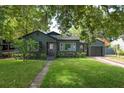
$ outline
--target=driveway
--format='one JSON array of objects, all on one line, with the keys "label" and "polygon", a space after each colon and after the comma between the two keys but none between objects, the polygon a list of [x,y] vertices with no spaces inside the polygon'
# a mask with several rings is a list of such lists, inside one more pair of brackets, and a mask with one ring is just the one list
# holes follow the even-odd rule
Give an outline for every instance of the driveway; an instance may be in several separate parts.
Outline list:
[{"label": "driveway", "polygon": [[104,57],[92,57],[94,58],[98,61],[106,64],[110,64],[116,66],[123,67],[124,69],[124,62],[116,61],[112,61],[108,59],[107,59]]}]

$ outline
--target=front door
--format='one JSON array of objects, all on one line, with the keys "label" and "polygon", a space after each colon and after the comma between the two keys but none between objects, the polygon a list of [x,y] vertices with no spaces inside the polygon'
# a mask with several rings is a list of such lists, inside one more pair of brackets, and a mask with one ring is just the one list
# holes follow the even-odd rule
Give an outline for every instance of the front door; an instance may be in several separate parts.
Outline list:
[{"label": "front door", "polygon": [[50,42],[48,42],[47,45],[47,55],[50,56],[56,56],[56,43]]}]

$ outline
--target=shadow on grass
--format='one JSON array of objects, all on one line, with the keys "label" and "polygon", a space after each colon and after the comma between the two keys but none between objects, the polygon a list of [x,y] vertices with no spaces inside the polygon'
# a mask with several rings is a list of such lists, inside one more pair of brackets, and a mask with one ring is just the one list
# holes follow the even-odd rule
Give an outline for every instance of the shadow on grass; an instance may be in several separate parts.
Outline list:
[{"label": "shadow on grass", "polygon": [[122,68],[117,67],[109,65],[104,64],[96,61],[94,59],[88,58],[60,58],[56,60],[55,61],[50,68],[48,73],[43,82],[42,87],[50,87],[55,88],[53,87],[62,88],[72,88],[70,87],[79,88],[84,88],[82,87],[89,88],[96,88],[115,87],[124,87],[124,69]]}]

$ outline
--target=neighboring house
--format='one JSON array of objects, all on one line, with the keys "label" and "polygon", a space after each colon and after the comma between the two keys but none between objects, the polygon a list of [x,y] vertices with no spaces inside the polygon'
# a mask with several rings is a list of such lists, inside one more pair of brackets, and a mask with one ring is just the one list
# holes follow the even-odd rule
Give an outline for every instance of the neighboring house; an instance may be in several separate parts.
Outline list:
[{"label": "neighboring house", "polygon": [[7,58],[9,55],[5,55],[14,51],[14,48],[12,43],[5,40],[2,40],[1,38],[0,43],[0,57],[3,53]]},{"label": "neighboring house", "polygon": [[[95,42],[88,46],[88,44],[86,42],[82,41],[81,42],[79,37],[69,36],[64,36],[56,32],[44,32],[37,30],[22,37],[19,39],[26,39],[24,40],[32,39],[36,41],[39,45],[38,53],[44,53],[48,56],[53,56],[55,57],[62,53],[65,57],[70,56],[75,56],[76,52],[81,52],[81,51],[86,53],[87,56],[104,56],[105,54],[105,44],[102,40],[96,39],[96,42]],[[4,44],[0,44],[4,47],[2,49],[3,53],[4,51],[13,50],[10,47],[10,42],[9,45],[4,46]]]},{"label": "neighboring house", "polygon": [[111,46],[113,47],[115,45],[119,45],[120,49],[124,50],[124,35],[121,35],[118,39],[111,42]]},{"label": "neighboring house", "polygon": [[111,45],[111,43],[108,39],[104,38],[102,39],[100,39],[104,42],[105,48],[105,55],[111,55],[115,54],[115,52],[113,48],[109,46]]},{"label": "neighboring house", "polygon": [[14,49],[13,44],[12,43],[5,40],[0,40],[0,48],[1,50],[0,51],[7,52],[13,51]]}]

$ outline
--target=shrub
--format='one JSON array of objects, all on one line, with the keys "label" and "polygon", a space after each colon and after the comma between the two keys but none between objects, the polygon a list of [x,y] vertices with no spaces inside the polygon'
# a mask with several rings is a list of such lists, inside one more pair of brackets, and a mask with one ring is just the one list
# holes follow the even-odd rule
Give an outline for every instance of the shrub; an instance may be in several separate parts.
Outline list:
[{"label": "shrub", "polygon": [[5,53],[1,53],[1,56],[5,58],[8,57],[12,57],[12,52],[3,52]]},{"label": "shrub", "polygon": [[86,55],[86,53],[84,52],[79,52],[81,51],[77,52],[76,53],[76,57],[85,57]]},{"label": "shrub", "polygon": [[76,54],[76,52],[72,51],[59,51],[58,53],[58,57],[74,57]]},{"label": "shrub", "polygon": [[61,57],[85,57],[86,55],[86,53],[81,51],[82,52],[78,51],[79,52],[71,51],[59,51],[58,55],[56,56]]},{"label": "shrub", "polygon": [[23,57],[21,56],[24,56],[20,53],[13,53],[12,56],[16,59],[22,59]]},{"label": "shrub", "polygon": [[119,54],[120,55],[124,55],[124,51],[120,49]]},{"label": "shrub", "polygon": [[46,59],[47,57],[46,53],[44,52],[38,52],[40,51],[36,52],[29,53],[29,55],[27,55],[29,59]]},{"label": "shrub", "polygon": [[41,53],[40,59],[41,58],[42,59],[46,59],[47,57],[46,53]]},{"label": "shrub", "polygon": [[[23,58],[23,61],[27,61],[25,60],[32,57],[32,54],[33,56],[38,46],[38,43],[34,40],[31,39],[27,40],[22,39],[20,40],[15,41],[16,45],[15,43],[15,46],[18,50],[21,55],[21,58]],[[16,54],[15,53],[15,55],[16,55]],[[18,54],[17,53],[17,55],[18,55]]]}]

